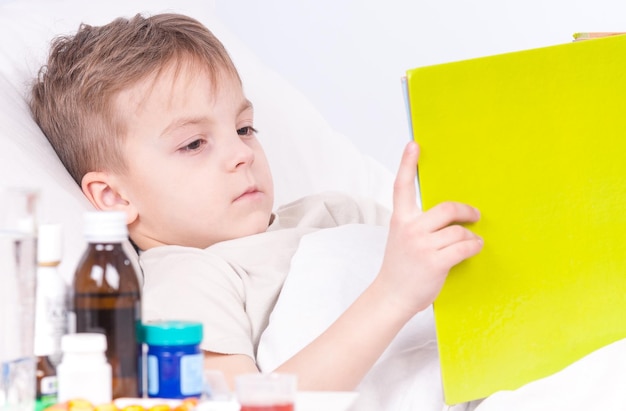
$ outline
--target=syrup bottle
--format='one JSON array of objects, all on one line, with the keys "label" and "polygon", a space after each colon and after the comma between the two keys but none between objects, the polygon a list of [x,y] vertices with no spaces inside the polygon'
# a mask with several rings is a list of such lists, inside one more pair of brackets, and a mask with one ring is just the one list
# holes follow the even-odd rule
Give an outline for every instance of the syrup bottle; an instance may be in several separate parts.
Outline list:
[{"label": "syrup bottle", "polygon": [[114,211],[90,211],[85,214],[84,236],[88,244],[75,273],[72,288],[72,303],[76,333],[101,333],[107,336],[106,358],[112,369],[112,398],[129,397],[139,397],[139,363],[140,347],[137,334],[141,319],[141,297],[138,276],[122,244],[128,237],[125,213]]}]

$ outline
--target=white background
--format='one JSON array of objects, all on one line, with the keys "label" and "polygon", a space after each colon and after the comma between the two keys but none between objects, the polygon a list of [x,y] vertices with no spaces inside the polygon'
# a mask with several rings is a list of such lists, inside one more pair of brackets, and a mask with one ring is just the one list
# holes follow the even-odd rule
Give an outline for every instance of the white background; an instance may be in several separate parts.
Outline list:
[{"label": "white background", "polygon": [[365,151],[395,171],[402,148],[409,137],[399,79],[408,68],[568,42],[572,40],[572,34],[579,31],[626,31],[626,0],[420,0],[350,1],[328,0],[215,0],[218,17],[268,65],[283,75],[313,102],[335,129],[350,137]]}]

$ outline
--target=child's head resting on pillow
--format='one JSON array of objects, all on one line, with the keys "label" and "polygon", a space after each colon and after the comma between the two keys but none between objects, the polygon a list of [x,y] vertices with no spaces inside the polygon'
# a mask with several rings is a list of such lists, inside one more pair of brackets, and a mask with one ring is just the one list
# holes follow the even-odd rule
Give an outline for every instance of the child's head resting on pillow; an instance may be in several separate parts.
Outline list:
[{"label": "child's head resting on pillow", "polygon": [[82,24],[76,35],[56,38],[52,46],[49,58],[33,87],[30,105],[35,118],[65,166],[94,206],[102,210],[122,210],[127,212],[130,236],[141,250],[165,244],[173,244],[204,248],[217,242],[266,231],[273,206],[273,183],[265,155],[255,135],[252,104],[245,97],[238,72],[221,42],[203,25],[190,17],[174,14],[162,14],[149,17],[138,15],[130,19],[118,19],[100,28]]}]

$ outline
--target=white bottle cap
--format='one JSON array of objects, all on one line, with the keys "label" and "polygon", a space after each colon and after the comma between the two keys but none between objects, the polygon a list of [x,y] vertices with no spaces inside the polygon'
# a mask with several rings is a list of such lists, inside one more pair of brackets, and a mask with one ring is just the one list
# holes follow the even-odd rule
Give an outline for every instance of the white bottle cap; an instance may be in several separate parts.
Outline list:
[{"label": "white bottle cap", "polygon": [[106,335],[99,333],[72,333],[63,335],[61,339],[61,348],[63,353],[80,353],[101,352],[105,352],[107,347]]},{"label": "white bottle cap", "polygon": [[84,214],[84,235],[87,242],[120,242],[126,239],[128,235],[128,231],[126,223],[126,213],[121,211],[89,211]]},{"label": "white bottle cap", "polygon": [[62,245],[63,241],[62,236],[62,228],[61,224],[43,224],[38,227],[38,232],[37,259],[38,263],[57,263],[61,261],[62,257]]}]

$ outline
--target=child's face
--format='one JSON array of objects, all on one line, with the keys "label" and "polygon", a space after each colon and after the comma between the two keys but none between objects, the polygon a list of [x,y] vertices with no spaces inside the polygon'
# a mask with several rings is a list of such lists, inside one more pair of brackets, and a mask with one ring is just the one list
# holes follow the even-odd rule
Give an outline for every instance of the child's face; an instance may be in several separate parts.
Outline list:
[{"label": "child's face", "polygon": [[119,177],[121,190],[137,213],[137,218],[129,227],[131,237],[142,250],[165,244],[173,244],[204,248],[217,242],[263,232],[268,226],[273,205],[273,183],[267,160],[253,129],[253,110],[238,80],[227,74],[221,73],[218,87],[213,88],[209,77],[205,72],[183,66],[176,76],[173,69],[161,74],[156,80],[149,78],[120,94],[116,100],[118,112],[123,116],[128,127],[124,150],[128,171]]}]

